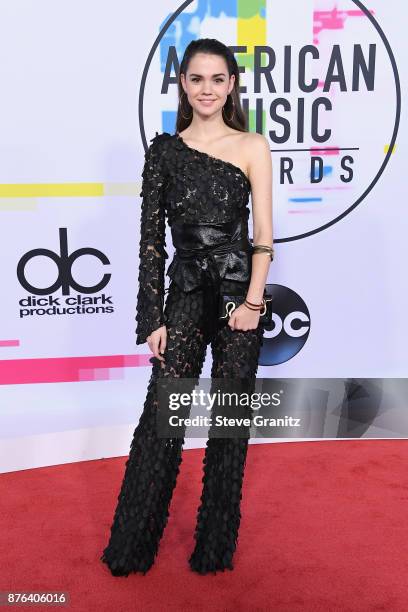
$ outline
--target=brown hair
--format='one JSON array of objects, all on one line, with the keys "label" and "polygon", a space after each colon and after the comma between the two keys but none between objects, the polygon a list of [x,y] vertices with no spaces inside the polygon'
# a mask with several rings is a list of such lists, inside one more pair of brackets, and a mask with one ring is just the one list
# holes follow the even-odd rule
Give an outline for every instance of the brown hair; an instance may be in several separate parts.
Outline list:
[{"label": "brown hair", "polygon": [[180,73],[186,74],[191,59],[197,53],[205,53],[218,55],[224,58],[228,69],[229,77],[234,73],[235,79],[233,88],[227,98],[222,114],[224,122],[229,126],[240,131],[248,131],[247,122],[247,118],[242,109],[239,92],[239,85],[240,75],[237,62],[233,53],[228,47],[216,39],[203,38],[191,41],[186,48],[180,66],[178,81],[178,97],[179,101],[176,122],[176,131],[181,132],[189,126],[192,120],[193,114],[191,105],[188,101],[181,83]]}]

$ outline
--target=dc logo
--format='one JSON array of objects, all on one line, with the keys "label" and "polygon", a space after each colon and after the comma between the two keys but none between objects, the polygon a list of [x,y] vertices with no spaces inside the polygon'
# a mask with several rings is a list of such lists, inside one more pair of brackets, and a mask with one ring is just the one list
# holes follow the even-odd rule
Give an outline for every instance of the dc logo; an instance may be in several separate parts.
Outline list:
[{"label": "dc logo", "polygon": [[[91,255],[100,260],[103,265],[109,265],[110,261],[104,253],[94,248],[88,247],[78,249],[70,254],[68,253],[67,228],[59,228],[60,248],[60,254],[45,248],[34,249],[24,254],[19,261],[17,267],[17,277],[22,287],[27,291],[36,295],[44,295],[53,293],[61,288],[63,295],[70,295],[70,288],[80,293],[88,294],[95,293],[103,289],[108,283],[111,277],[111,273],[106,273],[98,283],[92,286],[83,286],[76,282],[72,275],[72,265],[78,258],[84,255]],[[55,263],[58,269],[58,276],[54,284],[47,287],[37,287],[33,285],[27,280],[25,270],[27,263],[32,259],[39,256],[51,258]]]},{"label": "dc logo", "polygon": [[272,331],[264,331],[264,340],[259,359],[259,365],[277,365],[286,362],[295,356],[302,348],[306,343],[310,330],[310,313],[303,299],[294,291],[282,285],[272,285],[273,304],[273,313],[272,317],[273,325]]}]

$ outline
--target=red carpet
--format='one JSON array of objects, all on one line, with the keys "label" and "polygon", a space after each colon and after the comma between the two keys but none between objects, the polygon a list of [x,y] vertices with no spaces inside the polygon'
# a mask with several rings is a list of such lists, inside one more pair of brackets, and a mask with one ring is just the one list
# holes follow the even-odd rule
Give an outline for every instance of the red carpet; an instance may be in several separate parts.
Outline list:
[{"label": "red carpet", "polygon": [[[70,611],[134,611],[289,611],[406,611],[408,607],[408,440],[339,440],[250,446],[244,482],[240,536],[234,559],[235,570],[215,575],[199,576],[188,569],[187,558],[192,550],[195,515],[201,491],[201,465],[203,450],[186,450],[170,510],[170,516],[155,564],[146,575],[132,574],[128,577],[112,577],[106,565],[98,560],[107,539],[126,458],[110,459],[16,472],[0,475],[3,506],[1,532],[2,568],[0,582],[0,591],[68,591],[71,599]],[[30,609],[45,610],[50,607],[36,606]]]}]

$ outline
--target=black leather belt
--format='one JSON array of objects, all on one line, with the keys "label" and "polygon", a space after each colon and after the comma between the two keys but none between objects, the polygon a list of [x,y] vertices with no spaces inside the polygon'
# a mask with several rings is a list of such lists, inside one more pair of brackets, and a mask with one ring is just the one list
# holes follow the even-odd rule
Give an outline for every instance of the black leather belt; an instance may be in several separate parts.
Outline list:
[{"label": "black leather belt", "polygon": [[201,269],[205,315],[204,319],[206,338],[211,337],[217,326],[218,318],[218,307],[221,279],[218,266],[214,255],[221,254],[227,254],[234,251],[243,251],[252,252],[253,247],[249,241],[246,222],[240,218],[231,222],[208,224],[174,224],[171,229],[173,240],[173,244],[176,248],[176,255],[180,261],[189,261],[194,260],[198,261]]}]

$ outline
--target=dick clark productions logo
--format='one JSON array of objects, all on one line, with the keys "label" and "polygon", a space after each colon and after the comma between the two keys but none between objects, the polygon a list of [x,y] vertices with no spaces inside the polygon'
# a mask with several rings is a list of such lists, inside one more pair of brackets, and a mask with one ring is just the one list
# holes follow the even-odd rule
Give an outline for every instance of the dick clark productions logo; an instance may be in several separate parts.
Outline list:
[{"label": "dick clark productions logo", "polygon": [[[22,287],[32,295],[19,300],[20,310],[20,317],[36,315],[71,314],[77,313],[82,314],[92,314],[96,312],[113,313],[112,297],[104,294],[96,295],[89,295],[98,293],[106,287],[111,277],[111,273],[105,273],[97,284],[87,286],[79,284],[74,278],[72,272],[72,266],[78,259],[84,256],[92,256],[98,259],[104,266],[110,264],[108,257],[100,250],[90,247],[84,247],[69,253],[67,235],[67,228],[59,228],[59,236],[60,246],[59,253],[46,248],[36,248],[24,254],[19,261],[17,267],[17,277]],[[26,272],[27,264],[38,257],[51,259],[56,265],[58,272],[57,278],[53,284],[47,287],[43,287],[28,280]],[[63,298],[51,296],[61,288]],[[74,296],[70,297],[71,289],[79,293]],[[36,296],[48,296],[42,298]]]}]

